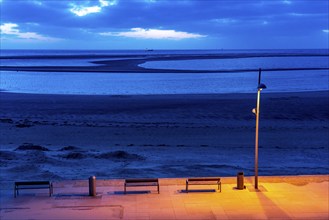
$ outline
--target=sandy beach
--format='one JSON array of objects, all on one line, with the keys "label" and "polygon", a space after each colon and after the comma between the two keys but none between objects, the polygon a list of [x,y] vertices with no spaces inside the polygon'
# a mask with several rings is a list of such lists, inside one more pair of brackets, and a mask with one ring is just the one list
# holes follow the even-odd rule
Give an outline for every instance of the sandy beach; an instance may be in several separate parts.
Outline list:
[{"label": "sandy beach", "polygon": [[[241,93],[227,94],[178,93],[171,95],[67,95],[64,91],[63,95],[16,93],[1,91],[0,96],[1,109],[0,114],[1,177],[10,181],[34,179],[84,179],[94,174],[99,179],[138,177],[154,177],[171,178],[193,176],[235,176],[237,172],[243,172],[247,175],[253,175],[254,170],[255,117],[252,112],[256,105],[256,94]],[[262,92],[261,109],[259,159],[259,175],[286,175],[329,174],[329,168],[329,113],[328,91],[320,92],[274,93]],[[153,61],[190,60],[296,56],[324,56],[328,54],[306,52],[293,54],[276,52],[208,54],[163,54],[97,55],[54,55],[1,57],[2,60],[17,59],[21,61],[33,59],[44,66],[1,66],[2,71],[37,71],[39,76],[43,76],[41,72],[60,74],[55,72],[77,72],[82,75],[86,72],[112,72],[112,74],[129,73],[183,73],[238,72],[251,71],[250,68],[223,70],[149,69],[138,66],[144,62]],[[49,59],[53,61],[58,59],[72,62],[72,66],[46,66]],[[99,66],[75,66],[75,59],[89,59]],[[192,91],[193,81],[192,85],[177,84],[177,86],[186,86],[188,91]],[[311,69],[318,66],[304,66],[303,71]],[[288,66],[290,71],[299,66]],[[274,66],[272,70],[283,70]],[[116,82],[106,81],[112,86]],[[8,84],[14,81],[9,77]],[[203,86],[210,86],[208,81]],[[284,76],[289,76],[289,70]],[[122,87],[128,86],[122,82]],[[19,76],[23,80],[24,74]]]},{"label": "sandy beach", "polygon": [[[0,96],[1,108],[0,114],[1,136],[1,177],[8,180],[27,179],[83,179],[93,174],[99,178],[154,177],[223,176],[234,176],[239,171],[243,171],[247,175],[253,175],[255,120],[251,110],[256,104],[256,94],[160,95],[130,96],[91,96],[18,94],[1,92]],[[328,174],[328,119],[329,121],[328,92],[309,92],[307,93],[263,93],[260,129],[260,175]]]}]

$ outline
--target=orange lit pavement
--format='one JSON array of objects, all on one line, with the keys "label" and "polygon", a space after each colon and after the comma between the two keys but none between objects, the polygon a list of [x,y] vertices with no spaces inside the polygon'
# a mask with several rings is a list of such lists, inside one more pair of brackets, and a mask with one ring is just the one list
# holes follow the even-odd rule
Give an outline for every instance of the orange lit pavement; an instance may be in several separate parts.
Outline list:
[{"label": "orange lit pavement", "polygon": [[156,187],[129,187],[127,195],[123,195],[123,180],[97,180],[97,196],[93,197],[88,197],[88,180],[54,182],[54,194],[51,198],[47,196],[47,190],[22,190],[17,198],[13,198],[13,182],[2,182],[1,193],[1,206],[0,219],[79,219],[187,219],[318,219],[328,219],[328,187],[329,174],[319,176],[298,176],[276,177],[259,177],[259,191],[253,190],[252,177],[245,177],[246,190],[236,190],[236,177],[222,178],[222,192],[214,192],[215,186],[190,186],[191,192],[185,193],[185,179],[160,179],[160,194],[157,194]]}]

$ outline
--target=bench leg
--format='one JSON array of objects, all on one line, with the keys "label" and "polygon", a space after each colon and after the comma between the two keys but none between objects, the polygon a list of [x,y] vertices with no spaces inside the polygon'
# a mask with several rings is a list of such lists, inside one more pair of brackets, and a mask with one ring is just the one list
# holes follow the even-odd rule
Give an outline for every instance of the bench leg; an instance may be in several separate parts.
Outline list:
[{"label": "bench leg", "polygon": [[126,194],[126,183],[124,186],[124,194]]},{"label": "bench leg", "polygon": [[186,191],[188,194],[188,183],[186,183]]},{"label": "bench leg", "polygon": [[53,187],[52,183],[49,187],[49,197],[51,197],[53,193]]},{"label": "bench leg", "polygon": [[159,188],[159,184],[157,185],[158,195],[160,193]]}]

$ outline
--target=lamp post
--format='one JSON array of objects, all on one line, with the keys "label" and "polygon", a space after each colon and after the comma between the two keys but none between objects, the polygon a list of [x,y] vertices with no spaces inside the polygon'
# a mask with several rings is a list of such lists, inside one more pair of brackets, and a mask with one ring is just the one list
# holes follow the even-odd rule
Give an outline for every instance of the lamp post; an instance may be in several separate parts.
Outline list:
[{"label": "lamp post", "polygon": [[266,85],[261,83],[260,84],[261,76],[261,69],[259,69],[259,74],[257,92],[257,102],[256,109],[253,109],[253,112],[256,116],[256,122],[255,141],[255,189],[258,189],[258,151],[259,129],[259,123],[260,105],[260,93],[262,89],[266,89]]}]

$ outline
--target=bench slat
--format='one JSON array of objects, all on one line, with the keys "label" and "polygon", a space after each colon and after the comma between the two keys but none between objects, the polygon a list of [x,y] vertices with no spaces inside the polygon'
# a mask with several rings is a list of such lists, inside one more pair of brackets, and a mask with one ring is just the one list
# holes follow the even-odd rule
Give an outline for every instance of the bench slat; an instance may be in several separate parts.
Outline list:
[{"label": "bench slat", "polygon": [[145,182],[146,183],[140,182],[138,183],[126,183],[126,186],[155,186],[159,185],[157,183],[149,182],[151,183]]},{"label": "bench slat", "polygon": [[27,181],[25,182],[15,182],[16,187],[17,186],[22,185],[50,185],[50,181]]},{"label": "bench slat", "polygon": [[186,180],[191,181],[220,181],[220,178],[189,178]]},{"label": "bench slat", "polygon": [[47,189],[51,187],[47,186],[42,186],[38,187],[37,186],[33,187],[16,187],[16,189]]},{"label": "bench slat", "polygon": [[146,182],[158,182],[158,179],[126,179],[125,182],[127,183],[131,183]]},{"label": "bench slat", "polygon": [[191,182],[193,183],[189,182],[188,181],[188,185],[216,185],[220,182],[215,181],[217,182],[210,183],[206,182],[200,182],[202,181],[198,182]]}]

